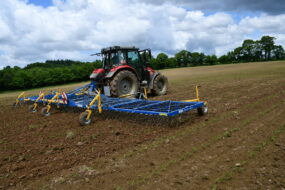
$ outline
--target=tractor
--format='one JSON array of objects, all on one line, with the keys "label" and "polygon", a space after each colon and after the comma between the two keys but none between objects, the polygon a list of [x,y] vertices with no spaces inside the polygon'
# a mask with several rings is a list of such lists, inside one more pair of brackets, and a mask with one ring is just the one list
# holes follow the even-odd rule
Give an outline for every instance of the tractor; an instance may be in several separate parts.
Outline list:
[{"label": "tractor", "polygon": [[149,65],[151,58],[151,49],[138,50],[140,49],[133,46],[134,47],[111,46],[113,47],[103,48],[100,53],[93,54],[91,55],[95,55],[102,56],[103,68],[95,69],[90,76],[91,81],[95,81],[98,88],[101,89],[106,96],[116,97],[120,97],[128,95],[133,97],[137,97],[143,90],[146,92],[156,96],[166,94],[168,89],[168,82],[167,78],[158,72],[153,70]]}]

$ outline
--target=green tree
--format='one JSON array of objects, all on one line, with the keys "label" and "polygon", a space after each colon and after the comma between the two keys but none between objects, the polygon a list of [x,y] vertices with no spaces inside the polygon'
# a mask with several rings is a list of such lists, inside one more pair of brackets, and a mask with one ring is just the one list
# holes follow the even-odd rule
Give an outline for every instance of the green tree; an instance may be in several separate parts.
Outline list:
[{"label": "green tree", "polygon": [[189,65],[190,63],[191,58],[191,54],[190,52],[186,50],[183,50],[181,51],[176,54],[175,53],[175,58],[178,66],[181,67],[185,67]]},{"label": "green tree", "polygon": [[196,66],[203,65],[205,61],[205,54],[196,52],[192,52],[194,53],[191,53],[191,57],[190,62],[192,66]]},{"label": "green tree", "polygon": [[159,53],[156,58],[156,62],[158,70],[159,69],[164,69],[166,67],[168,60],[168,56],[164,53]]},{"label": "green tree", "polygon": [[244,61],[253,61],[254,59],[254,55],[255,41],[250,39],[245,40],[243,41],[241,53]]},{"label": "green tree", "polygon": [[271,51],[273,50],[274,46],[274,40],[276,39],[275,37],[267,36],[262,36],[262,37],[260,41],[260,42],[265,54],[265,58],[266,60],[270,60],[271,58]]},{"label": "green tree", "polygon": [[218,59],[216,55],[208,55],[210,56],[206,56],[205,59],[205,63],[208,65],[214,65],[218,64]]},{"label": "green tree", "polygon": [[274,58],[277,60],[281,60],[285,58],[285,53],[283,47],[281,45],[277,45],[275,46],[274,46],[272,51],[274,55]]},{"label": "green tree", "polygon": [[223,56],[219,57],[218,62],[221,64],[228,64],[232,62],[232,61],[228,55],[221,55]]},{"label": "green tree", "polygon": [[178,67],[177,60],[173,57],[169,58],[168,59],[168,63],[167,68],[174,68]]}]

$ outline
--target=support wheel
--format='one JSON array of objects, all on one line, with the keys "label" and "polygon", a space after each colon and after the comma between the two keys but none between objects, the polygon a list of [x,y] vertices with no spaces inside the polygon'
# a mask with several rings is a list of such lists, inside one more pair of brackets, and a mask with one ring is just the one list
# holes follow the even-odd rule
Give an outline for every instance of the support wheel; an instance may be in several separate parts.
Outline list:
[{"label": "support wheel", "polygon": [[90,124],[91,122],[91,118],[87,119],[88,113],[89,112],[82,112],[79,117],[79,122],[81,126],[85,126]]},{"label": "support wheel", "polygon": [[17,108],[19,106],[19,102],[18,105],[15,101],[12,105],[13,108]]},{"label": "support wheel", "polygon": [[135,97],[137,92],[139,88],[139,84],[138,80],[136,76],[133,72],[126,70],[122,70],[124,71],[119,71],[115,76],[110,83],[110,85],[111,95],[117,97],[128,94],[134,94]]},{"label": "support wheel", "polygon": [[197,111],[200,116],[206,115],[208,112],[208,107],[207,106],[204,106],[197,108]]},{"label": "support wheel", "polygon": [[30,105],[28,108],[29,111],[33,113],[38,112],[36,111],[38,110],[34,109],[34,105]]},{"label": "support wheel", "polygon": [[47,107],[43,107],[41,110],[41,114],[45,116],[50,116],[50,112],[48,112],[48,108]]},{"label": "support wheel", "polygon": [[168,87],[168,80],[165,76],[161,75],[159,75],[154,79],[153,84],[153,91],[152,89],[153,94],[157,96],[164,95],[167,93]]}]

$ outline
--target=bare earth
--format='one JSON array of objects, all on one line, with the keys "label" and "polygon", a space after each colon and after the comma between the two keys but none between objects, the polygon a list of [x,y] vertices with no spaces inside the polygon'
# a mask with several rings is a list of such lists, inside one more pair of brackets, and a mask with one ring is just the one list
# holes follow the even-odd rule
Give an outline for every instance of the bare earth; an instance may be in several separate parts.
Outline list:
[{"label": "bare earth", "polygon": [[[201,117],[194,111],[169,120],[162,118],[144,117],[125,114],[104,113],[100,115],[95,115],[92,124],[86,127],[80,127],[78,123],[79,112],[54,110],[50,117],[44,117],[37,113],[29,113],[26,106],[15,109],[10,107],[19,92],[0,94],[0,189],[137,189],[147,190],[152,189],[275,189],[285,190],[285,62],[276,62],[254,63],[174,69],[161,71],[168,77],[170,84],[170,90],[167,95],[153,98],[163,100],[182,100],[194,98],[195,92],[194,85],[201,85],[200,94],[201,98],[208,101],[209,107],[209,114]],[[51,88],[68,90],[85,83],[76,84]],[[39,90],[30,90],[29,94],[37,94]]]}]

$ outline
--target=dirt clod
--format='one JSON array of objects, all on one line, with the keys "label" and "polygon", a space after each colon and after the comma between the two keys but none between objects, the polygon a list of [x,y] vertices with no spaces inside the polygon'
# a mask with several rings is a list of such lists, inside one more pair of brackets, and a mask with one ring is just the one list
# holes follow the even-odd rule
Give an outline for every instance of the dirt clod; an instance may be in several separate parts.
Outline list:
[{"label": "dirt clod", "polygon": [[79,142],[78,141],[77,146],[81,146],[84,145],[84,142]]},{"label": "dirt clod", "polygon": [[241,163],[237,163],[236,162],[235,167],[241,167]]},{"label": "dirt clod", "polygon": [[66,134],[66,138],[69,139],[73,139],[75,137],[75,133],[72,131],[67,131]]}]

